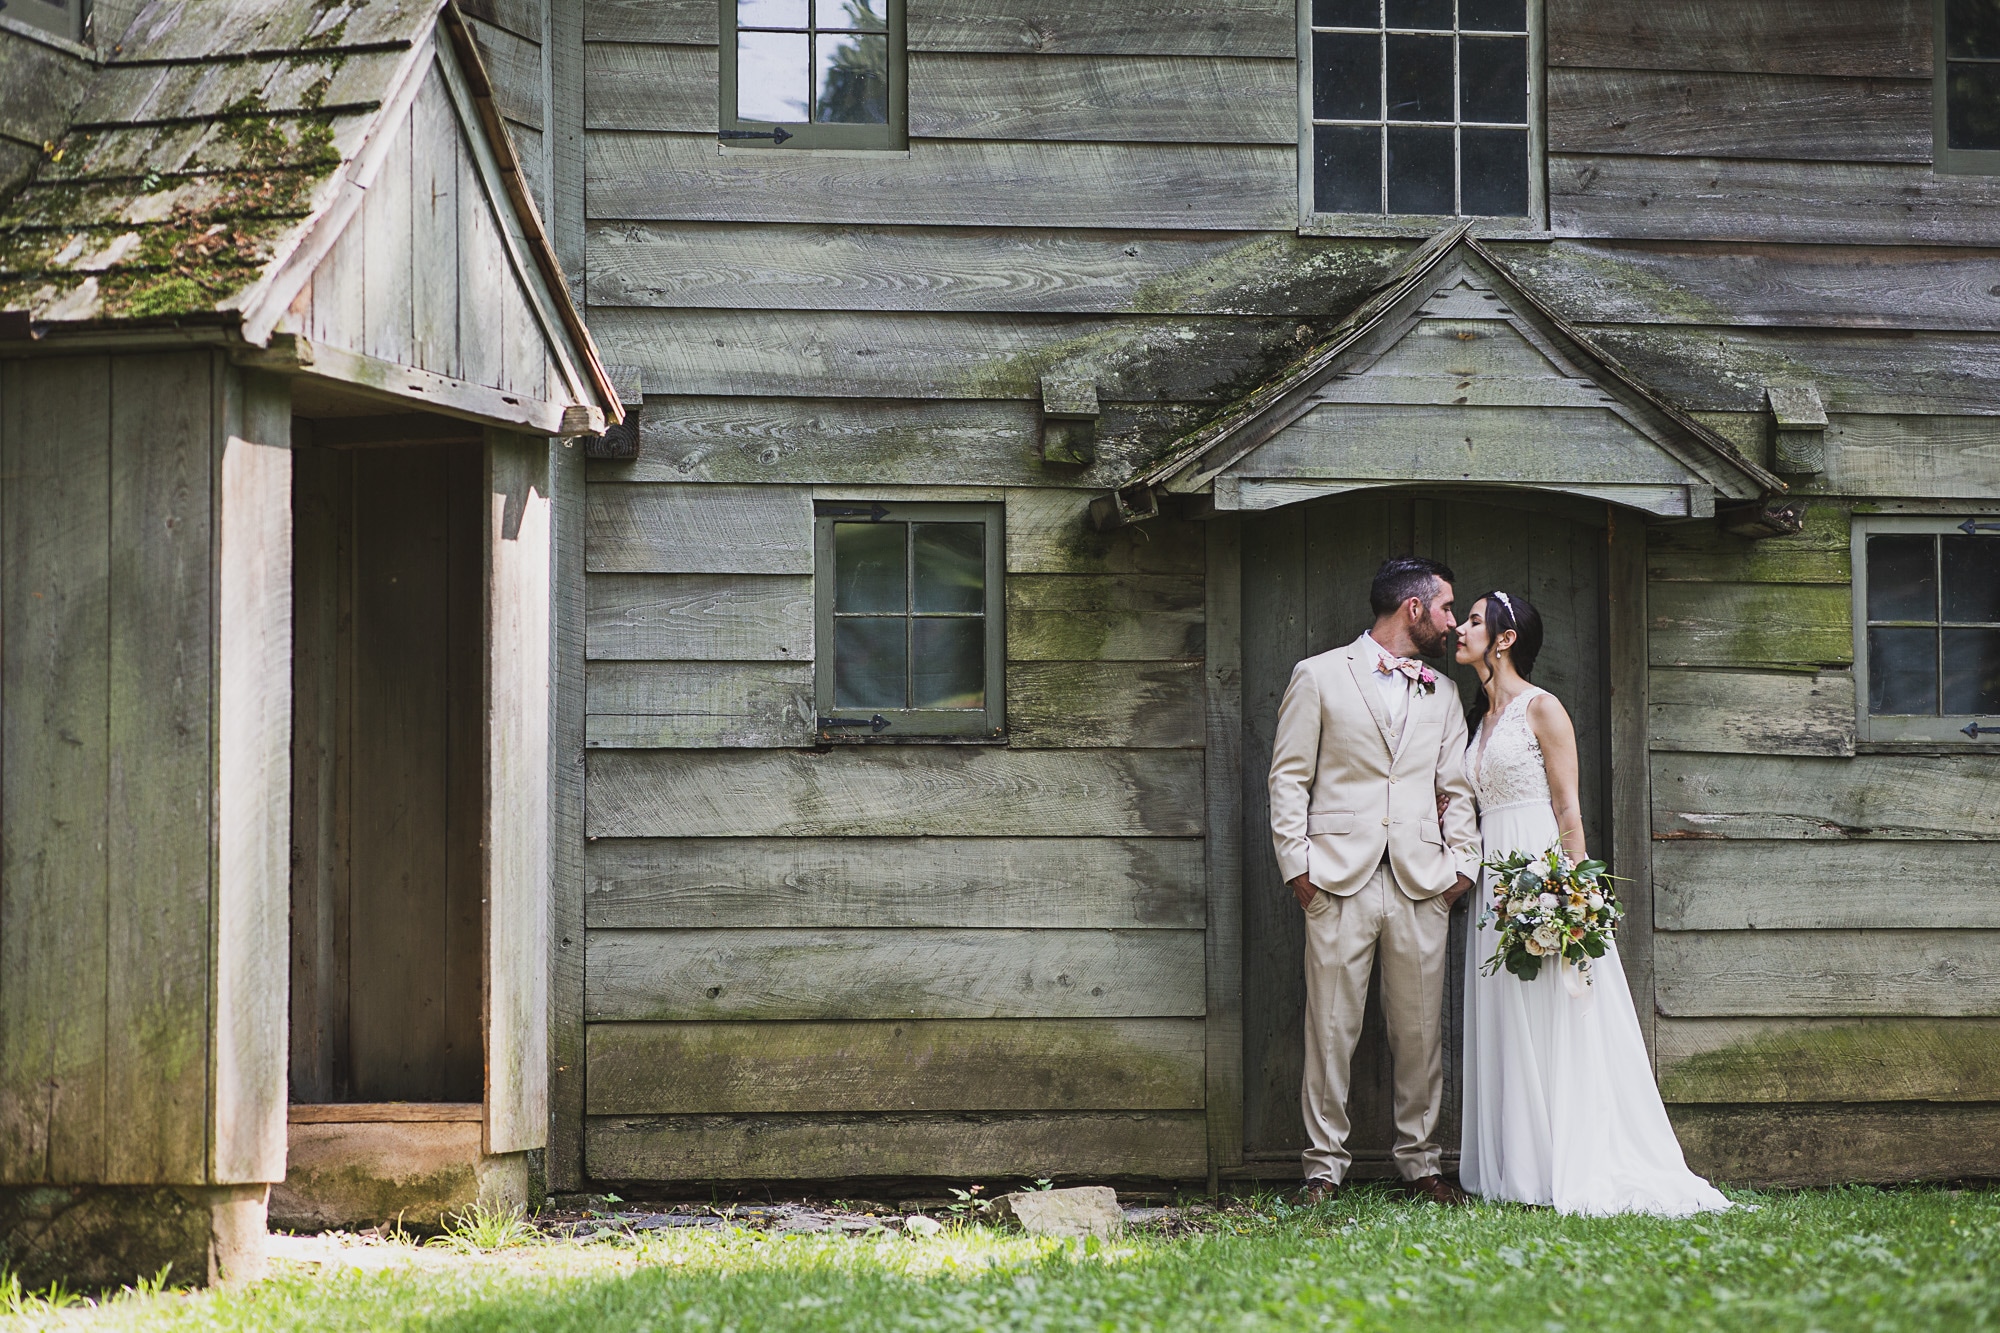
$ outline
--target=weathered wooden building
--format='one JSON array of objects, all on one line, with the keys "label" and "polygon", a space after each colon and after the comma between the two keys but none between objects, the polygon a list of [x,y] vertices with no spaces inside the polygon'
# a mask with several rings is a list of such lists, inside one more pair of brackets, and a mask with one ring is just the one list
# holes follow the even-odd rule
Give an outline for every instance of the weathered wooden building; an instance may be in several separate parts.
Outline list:
[{"label": "weathered wooden building", "polygon": [[[1278,1176],[1296,1166],[1300,926],[1267,850],[1262,777],[1277,699],[1293,660],[1354,635],[1373,562],[1411,548],[1454,562],[1466,595],[1498,583],[1537,600],[1553,626],[1542,672],[1583,726],[1594,842],[1632,882],[1626,953],[1668,1101],[1694,1163],[1729,1180],[1888,1178],[2000,1170],[2000,647],[2000,222],[1991,8],[1920,0],[1228,0],[1196,5],[909,0],[878,6],[583,0],[552,4],[556,236],[606,358],[643,387],[639,458],[590,464],[579,633],[588,687],[564,725],[586,745],[585,839],[557,847],[552,1181],[978,1175]],[[887,665],[863,614],[921,617],[925,524],[972,524],[994,556],[983,665],[959,735],[910,706],[976,671],[938,649]],[[870,124],[807,56],[879,16],[886,112]],[[1365,1147],[1387,1148],[1386,1108],[1369,1103]],[[876,563],[909,539],[908,585]]]},{"label": "weathered wooden building", "polygon": [[586,434],[620,410],[563,284],[468,19],[439,2],[214,5],[158,0],[94,47],[0,18],[0,78],[12,188],[0,216],[0,905],[0,1263],[28,1280],[128,1281],[171,1263],[178,1279],[254,1274],[267,1221],[328,1222],[528,1199],[531,1161],[546,1142],[546,985],[553,507]]},{"label": "weathered wooden building", "polygon": [[[290,395],[258,442],[289,450],[289,660],[291,964],[261,973],[265,1058],[287,1061],[295,1173],[318,1123],[483,1124],[479,1162],[540,1145],[535,1023],[546,994],[548,1185],[917,1177],[1280,1178],[1297,1167],[1301,928],[1267,850],[1262,768],[1290,665],[1358,632],[1366,574],[1383,555],[1417,549],[1538,602],[1552,626],[1538,679],[1568,701],[1583,733],[1590,839],[1630,881],[1625,954],[1669,1106],[1695,1165],[1729,1180],[1802,1181],[2000,1173],[2000,185],[2000,19],[1942,0],[1226,0],[1195,6],[1025,0],[467,0],[432,37],[430,5],[328,0],[215,38],[182,6],[96,7],[92,48],[0,20],[10,70],[32,45],[46,96],[8,104],[5,398],[7,460],[47,433],[105,475],[0,469],[7,770],[0,922],[0,1180],[16,1213],[39,1186],[275,1183],[269,1080],[256,1167],[124,1168],[136,1115],[74,1138],[95,1176],[63,1166],[69,1080],[122,1092],[135,1051],[64,1036],[151,1032],[119,986],[85,1004],[45,978],[131,975],[120,859],[90,861],[81,898],[43,891],[53,820],[124,784],[118,703],[168,690],[99,661],[97,731],[78,731],[35,692],[36,523],[72,507],[108,524],[98,618],[169,613],[119,594],[119,358],[205,358],[214,408]],[[222,288],[157,310],[140,298],[177,272],[116,225],[36,209],[215,177],[174,136],[265,148],[295,145],[309,194],[381,151],[397,163],[264,325]],[[514,622],[454,620],[519,531],[549,542],[551,582]],[[521,933],[462,951],[504,840],[547,867]],[[337,793],[375,794],[362,762],[400,763],[430,821],[369,848]],[[538,660],[550,685],[544,788],[487,781],[540,741],[496,692]],[[224,817],[177,903],[227,935],[230,857],[249,845]],[[410,939],[408,1026],[356,994],[352,958]],[[370,534],[426,570],[429,601],[362,606]],[[635,415],[592,455],[436,421],[551,436],[617,393]],[[535,507],[459,510],[485,470],[545,467]],[[1357,1084],[1364,1167],[1387,1150],[1386,1050]],[[99,375],[111,453],[81,452],[77,376]],[[540,393],[515,383],[509,332],[540,311]],[[459,124],[454,188],[408,132]],[[468,281],[464,258],[505,232],[504,284]],[[370,900],[438,924],[366,939]],[[445,401],[418,371],[535,404]],[[365,671],[367,634],[409,649],[396,677]],[[275,241],[252,237],[244,282],[286,271]],[[370,277],[381,234],[409,237],[407,269]],[[72,947],[52,904],[117,928]],[[214,502],[197,541],[230,531],[225,448]],[[112,171],[89,136],[146,127]],[[223,631],[208,722],[232,717]],[[235,1013],[222,971],[186,1012]],[[431,339],[441,285],[453,290],[455,342]],[[190,1109],[175,1151],[224,1140]],[[369,282],[405,295],[385,332]],[[232,606],[225,540],[208,597]],[[187,1021],[217,1071],[222,1030]],[[508,315],[476,314],[484,290],[512,292]],[[390,731],[429,749],[363,754]],[[19,785],[36,762],[79,785]]]}]

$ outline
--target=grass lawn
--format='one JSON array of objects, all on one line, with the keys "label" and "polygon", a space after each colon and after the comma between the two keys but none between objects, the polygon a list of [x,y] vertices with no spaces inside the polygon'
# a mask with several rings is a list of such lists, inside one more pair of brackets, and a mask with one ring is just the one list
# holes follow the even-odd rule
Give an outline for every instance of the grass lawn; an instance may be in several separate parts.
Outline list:
[{"label": "grass lawn", "polygon": [[210,1293],[127,1293],[90,1308],[51,1309],[38,1302],[0,1304],[0,1328],[203,1330],[273,1329],[574,1330],[583,1333],[692,1329],[1113,1329],[1182,1328],[1819,1330],[2000,1329],[2000,1191],[1846,1189],[1790,1193],[1734,1192],[1738,1211],[1685,1221],[1568,1219],[1543,1211],[1490,1205],[1450,1211],[1365,1190],[1313,1211],[1265,1201],[1220,1215],[1206,1233],[1171,1237],[1136,1232],[1113,1244],[1035,1240],[977,1225],[951,1227],[936,1237],[771,1235],[748,1231],[644,1233],[585,1242],[542,1240],[487,1253],[376,1245],[367,1253],[391,1265],[376,1271],[291,1265],[252,1289]]}]

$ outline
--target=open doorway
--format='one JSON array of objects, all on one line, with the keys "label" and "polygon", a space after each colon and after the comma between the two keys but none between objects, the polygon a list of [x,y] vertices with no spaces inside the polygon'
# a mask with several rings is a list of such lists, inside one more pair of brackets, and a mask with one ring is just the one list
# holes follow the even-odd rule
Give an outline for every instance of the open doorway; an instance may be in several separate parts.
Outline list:
[{"label": "open doorway", "polygon": [[479,1103],[483,1093],[481,1025],[484,617],[483,452],[475,438],[464,443],[294,450],[294,782],[290,1088],[293,1103]]},{"label": "open doorway", "polygon": [[[1245,1164],[1275,1176],[1296,1168],[1305,1139],[1298,1096],[1303,1064],[1303,922],[1272,857],[1265,786],[1279,704],[1295,662],[1351,641],[1371,624],[1366,594],[1374,569],[1389,556],[1414,553],[1438,558],[1454,568],[1460,616],[1479,593],[1495,587],[1527,596],[1544,614],[1548,635],[1534,679],[1562,699],[1577,723],[1587,841],[1594,853],[1609,850],[1609,752],[1605,510],[1586,501],[1516,492],[1466,494],[1366,491],[1245,516],[1242,530],[1244,1057]],[[1354,1176],[1388,1176],[1394,1135],[1390,1055],[1373,983],[1351,1082]],[[1437,1133],[1452,1171],[1458,1146],[1466,917],[1454,914],[1445,993],[1445,1104]],[[1462,696],[1469,698],[1474,682],[1468,669],[1452,669]]]}]

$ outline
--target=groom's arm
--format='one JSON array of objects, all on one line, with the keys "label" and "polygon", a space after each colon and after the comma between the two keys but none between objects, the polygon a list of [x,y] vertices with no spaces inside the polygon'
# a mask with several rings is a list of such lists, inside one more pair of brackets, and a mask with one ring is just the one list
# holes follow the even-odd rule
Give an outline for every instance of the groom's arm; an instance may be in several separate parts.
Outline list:
[{"label": "groom's arm", "polygon": [[1272,761],[1267,783],[1272,834],[1282,879],[1289,884],[1308,873],[1310,853],[1306,827],[1319,750],[1322,710],[1316,680],[1303,662],[1296,666],[1283,697],[1274,736]]},{"label": "groom's arm", "polygon": [[1450,710],[1445,726],[1442,749],[1436,771],[1437,795],[1442,806],[1441,831],[1449,853],[1460,876],[1475,883],[1479,872],[1480,837],[1475,810],[1476,800],[1466,768],[1468,733],[1463,713],[1455,707]]}]

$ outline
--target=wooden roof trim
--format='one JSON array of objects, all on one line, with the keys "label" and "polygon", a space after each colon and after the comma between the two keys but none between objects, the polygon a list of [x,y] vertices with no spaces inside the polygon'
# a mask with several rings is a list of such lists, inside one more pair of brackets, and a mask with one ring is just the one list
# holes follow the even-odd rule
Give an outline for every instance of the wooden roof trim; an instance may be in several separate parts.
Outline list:
[{"label": "wooden roof trim", "polygon": [[529,251],[557,308],[556,312],[580,357],[609,425],[624,421],[624,411],[617,388],[610,380],[592,336],[570,296],[567,281],[534,200],[522,179],[520,164],[494,99],[494,87],[456,0],[444,0],[441,24],[450,36],[500,168],[501,178],[525,231]]},{"label": "wooden roof trim", "polygon": [[1433,236],[1401,262],[1375,291],[1333,333],[1277,378],[1246,395],[1221,418],[1187,434],[1169,448],[1166,457],[1092,505],[1093,521],[1105,527],[1149,515],[1153,488],[1177,492],[1197,492],[1212,484],[1215,477],[1263,444],[1311,407],[1313,393],[1363,339],[1375,331],[1414,290],[1436,272],[1461,242],[1482,263],[1490,267],[1531,312],[1598,365],[1616,388],[1629,393],[1686,435],[1701,451],[1751,483],[1767,496],[1784,494],[1788,488],[1775,475],[1743,456],[1727,440],[1660,395],[1541,300],[1505,263],[1470,234],[1471,222],[1461,221]]}]

